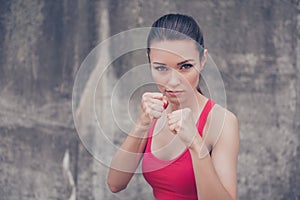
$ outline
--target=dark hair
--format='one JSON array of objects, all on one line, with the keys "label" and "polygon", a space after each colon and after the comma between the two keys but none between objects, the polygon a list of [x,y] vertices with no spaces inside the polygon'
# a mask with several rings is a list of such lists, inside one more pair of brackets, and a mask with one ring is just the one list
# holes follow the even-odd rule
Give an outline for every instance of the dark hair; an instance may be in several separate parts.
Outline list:
[{"label": "dark hair", "polygon": [[[149,33],[147,41],[147,52],[149,61],[150,63],[150,45],[152,41],[157,40],[155,41],[166,40],[187,40],[185,39],[193,40],[197,43],[196,45],[199,52],[199,58],[203,57],[204,49],[204,41],[202,32],[199,26],[195,20],[191,17],[186,15],[180,14],[168,14],[161,17],[154,22]],[[196,89],[202,94],[199,85]]]}]

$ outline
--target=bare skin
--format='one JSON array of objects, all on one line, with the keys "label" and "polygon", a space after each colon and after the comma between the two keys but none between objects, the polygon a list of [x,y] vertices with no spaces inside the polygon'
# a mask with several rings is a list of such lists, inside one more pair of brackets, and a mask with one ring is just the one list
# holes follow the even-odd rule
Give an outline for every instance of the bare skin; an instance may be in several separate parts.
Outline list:
[{"label": "bare skin", "polygon": [[[199,73],[203,68],[206,61],[207,54],[207,50],[204,51],[204,57],[199,60],[199,53],[192,41],[188,40],[170,41],[166,40],[164,41],[156,41],[151,44],[151,50],[150,54],[152,75],[161,93],[145,93],[142,98],[140,115],[137,119],[136,125],[129,134],[121,147],[124,151],[119,150],[113,160],[108,177],[108,184],[113,192],[117,192],[125,188],[134,174],[140,160],[147,141],[146,134],[148,129],[152,123],[153,119],[157,119],[152,142],[151,149],[154,155],[160,159],[169,160],[174,158],[181,154],[187,147],[190,152],[197,186],[198,199],[236,199],[237,187],[237,161],[239,145],[239,138],[238,123],[234,114],[218,105],[214,106],[209,115],[203,131],[203,137],[200,136],[195,125],[198,118],[208,99],[196,90],[199,78]],[[167,98],[169,105],[165,111],[163,105]],[[133,152],[138,154],[130,154],[127,152]],[[123,163],[132,163],[127,165]]]}]

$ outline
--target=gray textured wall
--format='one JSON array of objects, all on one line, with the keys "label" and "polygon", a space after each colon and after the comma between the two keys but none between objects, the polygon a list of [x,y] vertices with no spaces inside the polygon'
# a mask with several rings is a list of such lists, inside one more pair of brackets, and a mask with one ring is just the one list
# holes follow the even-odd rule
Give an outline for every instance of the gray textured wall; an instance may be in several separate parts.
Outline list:
[{"label": "gray textured wall", "polygon": [[[75,188],[77,199],[151,199],[151,192],[141,176],[136,176],[126,191],[115,195],[111,194],[104,183],[107,169],[96,161],[84,148],[79,139],[74,126],[71,107],[72,89],[77,70],[85,57],[99,42],[112,35],[131,28],[149,26],[158,17],[169,12],[178,12],[190,14],[200,23],[204,31],[206,45],[222,74],[227,94],[228,108],[236,114],[239,120],[241,140],[239,159],[238,193],[239,199],[300,199],[300,83],[300,6],[298,0],[250,1],[226,0],[217,1],[203,0],[155,0],[151,1],[133,0],[100,1],[76,0],[8,0],[0,0],[0,175],[0,199],[10,200],[21,199],[69,199]],[[114,62],[115,69],[114,76],[119,77],[138,61],[129,57]],[[72,174],[75,187],[68,177],[67,170]]]}]

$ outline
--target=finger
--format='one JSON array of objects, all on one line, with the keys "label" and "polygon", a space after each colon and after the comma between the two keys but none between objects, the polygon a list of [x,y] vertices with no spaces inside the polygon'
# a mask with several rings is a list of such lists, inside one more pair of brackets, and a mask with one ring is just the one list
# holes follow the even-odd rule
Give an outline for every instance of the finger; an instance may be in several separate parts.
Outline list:
[{"label": "finger", "polygon": [[172,112],[173,113],[168,113],[167,116],[168,120],[173,120],[173,119],[177,120],[181,120],[182,119],[182,115],[180,113],[176,113]]},{"label": "finger", "polygon": [[162,112],[164,109],[162,105],[152,104],[148,106],[154,111]]},{"label": "finger", "polygon": [[164,104],[162,100],[155,99],[151,98],[153,99],[150,99],[150,102],[153,104],[159,105],[159,106],[163,107]]},{"label": "finger", "polygon": [[145,110],[148,107],[154,107],[154,105],[157,105],[163,109],[163,103],[162,99],[156,99],[151,97],[143,96],[141,104],[143,109]]},{"label": "finger", "polygon": [[161,117],[163,109],[163,108],[159,106],[155,106],[154,104],[155,108],[153,108],[153,105],[150,105],[149,107],[148,105],[145,111],[146,114],[150,117],[152,118],[150,119],[157,118]]},{"label": "finger", "polygon": [[142,102],[141,106],[143,110],[147,110],[148,108],[157,110],[162,111],[163,111],[163,105],[161,101],[159,100],[155,100],[154,102],[154,99],[144,99]]},{"label": "finger", "polygon": [[173,118],[169,119],[168,117],[168,124],[171,125],[178,122],[180,120],[177,118]]},{"label": "finger", "polygon": [[176,124],[171,124],[173,125],[169,125],[169,130],[174,133],[176,134],[177,133],[176,128]]},{"label": "finger", "polygon": [[171,113],[172,115],[176,116],[180,115],[181,116],[183,112],[183,109],[178,109],[180,110],[176,110]]},{"label": "finger", "polygon": [[169,126],[170,131],[171,131],[176,134],[177,134],[180,129],[180,127],[179,129],[177,123],[170,125]]},{"label": "finger", "polygon": [[162,112],[154,111],[152,109],[151,114],[152,116],[157,119],[161,117],[162,116]]}]

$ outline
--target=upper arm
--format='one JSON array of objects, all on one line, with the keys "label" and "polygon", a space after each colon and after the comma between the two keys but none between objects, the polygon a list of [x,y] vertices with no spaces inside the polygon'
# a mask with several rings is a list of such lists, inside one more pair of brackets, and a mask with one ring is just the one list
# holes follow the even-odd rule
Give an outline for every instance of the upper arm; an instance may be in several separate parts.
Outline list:
[{"label": "upper arm", "polygon": [[[212,160],[215,169],[221,182],[224,187],[230,194],[236,200],[237,186],[237,164],[239,145],[239,136],[238,123],[237,119],[234,114],[224,109],[222,120],[221,119],[218,123],[221,127],[218,134],[217,140],[214,144],[212,152]],[[220,122],[225,122],[221,124],[219,124]]]}]

